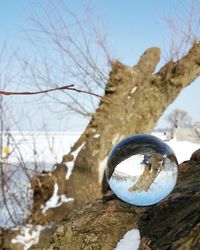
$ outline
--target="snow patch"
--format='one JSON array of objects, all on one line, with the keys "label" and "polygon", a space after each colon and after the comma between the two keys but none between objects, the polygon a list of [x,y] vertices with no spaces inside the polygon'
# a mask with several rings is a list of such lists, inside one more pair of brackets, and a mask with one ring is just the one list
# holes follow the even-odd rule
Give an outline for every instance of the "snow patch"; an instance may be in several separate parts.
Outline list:
[{"label": "snow patch", "polygon": [[177,139],[175,138],[169,141],[166,141],[166,142],[173,150],[177,158],[179,164],[183,162],[184,161],[189,160],[193,152],[200,148],[200,144],[196,144],[188,141],[177,141]]},{"label": "snow patch", "polygon": [[137,90],[137,86],[133,87],[130,93],[132,94]]},{"label": "snow patch", "polygon": [[12,244],[16,244],[19,243],[23,245],[23,249],[26,250],[27,250],[33,245],[37,244],[39,240],[39,237],[41,232],[45,227],[46,226],[38,225],[34,226],[36,225],[27,224],[26,226],[21,227],[20,234],[18,235],[14,238],[11,241]]},{"label": "snow patch", "polygon": [[58,185],[56,182],[54,185],[54,191],[52,197],[45,203],[46,204],[41,206],[42,212],[44,215],[49,208],[54,208],[60,206],[62,203],[72,201],[75,199],[71,198],[67,198],[66,195],[62,194],[63,195],[58,195]]},{"label": "snow patch", "polygon": [[103,177],[107,162],[108,157],[105,157],[104,160],[101,161],[99,165],[99,172],[98,170],[99,174],[99,184],[103,183],[102,182]]},{"label": "snow patch", "polygon": [[66,180],[68,180],[72,173],[72,171],[74,167],[75,161],[79,153],[84,146],[85,144],[85,142],[83,143],[73,152],[70,154],[73,156],[73,160],[71,161],[66,162],[65,164],[67,167],[67,171],[68,169],[66,176]]},{"label": "snow patch", "polygon": [[94,138],[99,138],[100,136],[100,134],[96,134],[95,133]]},{"label": "snow patch", "polygon": [[140,241],[140,233],[138,229],[135,229],[128,231],[118,243],[115,249],[116,250],[135,250],[139,249]]}]

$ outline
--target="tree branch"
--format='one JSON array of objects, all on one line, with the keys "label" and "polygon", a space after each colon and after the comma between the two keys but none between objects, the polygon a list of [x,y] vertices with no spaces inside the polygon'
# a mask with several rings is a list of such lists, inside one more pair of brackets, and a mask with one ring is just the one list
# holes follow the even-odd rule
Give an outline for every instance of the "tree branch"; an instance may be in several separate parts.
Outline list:
[{"label": "tree branch", "polygon": [[18,92],[10,91],[0,91],[0,95],[31,95],[43,94],[56,91],[63,90],[69,90],[90,95],[103,99],[106,101],[110,102],[110,99],[105,97],[103,97],[95,93],[88,91],[78,89],[73,87],[75,85],[71,84],[65,86],[53,88],[45,90],[29,92],[29,91]]}]

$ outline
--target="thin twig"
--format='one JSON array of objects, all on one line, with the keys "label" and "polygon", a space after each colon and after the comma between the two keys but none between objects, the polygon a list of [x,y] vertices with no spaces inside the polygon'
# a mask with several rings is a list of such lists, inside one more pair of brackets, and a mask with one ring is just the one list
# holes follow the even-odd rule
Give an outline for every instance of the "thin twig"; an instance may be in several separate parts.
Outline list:
[{"label": "thin twig", "polygon": [[92,92],[78,89],[74,88],[74,85],[72,84],[70,85],[68,85],[60,87],[44,90],[38,91],[29,92],[29,91],[20,92],[8,91],[0,91],[0,95],[33,95],[42,94],[55,91],[62,90],[71,90],[80,93],[88,94],[102,99],[103,100],[110,102],[112,101],[108,98]]},{"label": "thin twig", "polygon": [[99,95],[95,93],[91,93],[93,92],[83,90],[77,89],[73,87],[69,87],[68,90],[71,90],[79,93],[83,93],[95,96],[102,99],[103,100],[110,102],[112,101],[108,98],[104,96]]},{"label": "thin twig", "polygon": [[0,91],[0,94],[3,95],[33,95],[46,93],[55,91],[60,90],[64,90],[74,86],[73,84],[65,86],[64,86],[50,89],[38,91],[29,92],[29,91],[20,92],[6,91]]}]

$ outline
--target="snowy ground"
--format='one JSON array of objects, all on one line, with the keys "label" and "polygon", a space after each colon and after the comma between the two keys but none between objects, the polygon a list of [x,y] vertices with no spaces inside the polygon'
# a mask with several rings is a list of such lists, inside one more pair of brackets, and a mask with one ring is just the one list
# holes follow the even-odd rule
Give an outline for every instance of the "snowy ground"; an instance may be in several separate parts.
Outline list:
[{"label": "snowy ground", "polygon": [[200,148],[200,144],[196,144],[188,141],[179,141],[175,138],[171,140],[167,141],[165,135],[162,133],[152,133],[153,135],[158,137],[161,139],[170,146],[173,150],[177,158],[179,164],[190,159],[192,153],[198,149]]},{"label": "snowy ground", "polygon": [[177,141],[176,139],[172,139],[172,140],[166,142],[173,150],[174,151],[178,161],[178,163],[183,163],[181,162],[186,161],[190,159],[192,153],[198,149],[200,148],[200,144],[196,144],[186,141]]},{"label": "snowy ground", "polygon": [[22,159],[25,162],[36,162],[34,161],[40,162],[51,163],[56,163],[61,161],[64,154],[68,152],[75,141],[79,138],[80,134],[79,132],[43,132],[39,131],[37,132],[26,132],[20,133],[16,132],[12,132],[12,136],[4,135],[3,138],[3,157],[6,157],[5,149],[8,143],[9,153],[8,162],[17,162],[18,159]]}]

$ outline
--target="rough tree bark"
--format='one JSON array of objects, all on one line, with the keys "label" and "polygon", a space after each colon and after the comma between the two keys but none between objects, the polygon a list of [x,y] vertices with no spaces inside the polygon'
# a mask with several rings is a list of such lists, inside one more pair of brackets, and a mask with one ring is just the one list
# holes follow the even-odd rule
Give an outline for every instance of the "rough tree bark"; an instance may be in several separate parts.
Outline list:
[{"label": "rough tree bark", "polygon": [[[106,159],[112,147],[122,138],[128,135],[138,133],[147,133],[151,132],[156,123],[168,105],[174,100],[184,87],[188,85],[200,75],[200,43],[195,43],[187,55],[175,62],[170,62],[165,65],[156,73],[154,72],[160,58],[160,50],[157,48],[150,48],[142,55],[137,65],[133,67],[129,67],[117,61],[113,63],[108,83],[105,92],[105,97],[111,101],[106,103],[105,99],[101,101],[98,108],[84,132],[68,154],[64,156],[61,164],[58,164],[58,168],[64,164],[68,166],[75,162],[72,174],[65,184],[66,189],[62,191],[69,197],[74,197],[73,207],[71,204],[69,209],[78,207],[93,199],[102,197],[102,190],[106,191],[105,182],[102,183]],[[40,206],[33,205],[33,214],[41,214]],[[79,152],[77,157],[73,157],[78,150]],[[45,202],[40,199],[39,204]],[[32,220],[37,223],[37,219]]]},{"label": "rough tree bark", "polygon": [[192,156],[190,161],[183,163],[179,166],[179,176],[177,186],[171,195],[166,199],[155,205],[147,207],[138,207],[127,204],[117,199],[111,200],[104,202],[101,200],[96,200],[87,204],[81,209],[69,215],[66,213],[61,222],[56,226],[50,230],[43,231],[41,235],[39,244],[31,247],[31,250],[40,250],[44,249],[49,250],[78,250],[82,249],[87,250],[91,249],[100,250],[113,250],[119,241],[128,230],[134,229],[139,229],[141,240],[139,249],[143,250],[154,249],[168,250],[166,249],[195,250],[200,249],[200,191],[200,152],[199,150]]}]

